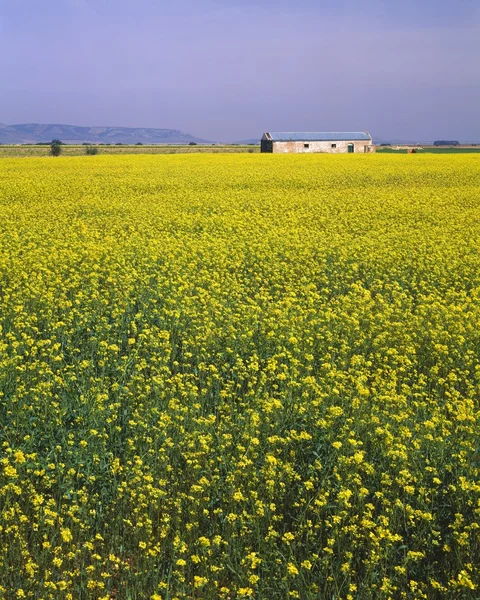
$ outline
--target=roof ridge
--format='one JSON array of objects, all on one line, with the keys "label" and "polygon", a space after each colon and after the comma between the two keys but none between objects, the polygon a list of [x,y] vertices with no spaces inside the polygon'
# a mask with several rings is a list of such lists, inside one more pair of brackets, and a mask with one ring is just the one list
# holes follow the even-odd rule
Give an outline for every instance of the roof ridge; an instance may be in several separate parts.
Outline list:
[{"label": "roof ridge", "polygon": [[266,132],[265,135],[267,135],[274,141],[330,141],[367,140],[371,141],[371,135],[365,131],[349,131],[313,132],[300,132]]}]

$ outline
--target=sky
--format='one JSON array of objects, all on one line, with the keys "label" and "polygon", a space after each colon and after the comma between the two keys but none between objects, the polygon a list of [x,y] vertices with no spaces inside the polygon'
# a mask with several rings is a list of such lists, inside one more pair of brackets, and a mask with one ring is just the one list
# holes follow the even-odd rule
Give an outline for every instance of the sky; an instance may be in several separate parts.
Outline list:
[{"label": "sky", "polygon": [[376,139],[425,141],[437,139],[480,140],[480,0],[0,0],[0,122],[10,124],[34,122],[98,126],[152,127],[178,129],[204,139],[215,141],[236,141],[260,137],[264,131],[369,131]]}]

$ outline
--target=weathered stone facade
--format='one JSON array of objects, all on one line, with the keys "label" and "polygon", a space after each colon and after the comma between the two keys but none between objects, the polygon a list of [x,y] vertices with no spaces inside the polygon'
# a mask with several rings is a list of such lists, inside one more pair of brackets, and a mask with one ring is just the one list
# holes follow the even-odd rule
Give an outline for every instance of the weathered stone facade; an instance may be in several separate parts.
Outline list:
[{"label": "weathered stone facade", "polygon": [[353,146],[353,153],[366,153],[372,151],[372,143],[363,140],[350,142],[344,141],[328,142],[322,141],[296,142],[272,142],[272,153],[349,153],[349,145]]},{"label": "weathered stone facade", "polygon": [[[352,133],[352,139],[348,139],[348,135],[336,134],[318,134],[319,139],[311,139],[316,134],[303,134],[306,138],[302,140],[302,133],[288,134],[272,134],[266,133],[262,136],[261,143],[261,151],[268,153],[367,153],[376,151],[370,136],[364,132],[360,132],[355,140]],[[292,137],[297,139],[277,139],[280,137]],[[343,139],[335,139],[335,135],[343,136]],[[328,139],[320,139],[322,135]],[[361,135],[362,139],[358,139]]]}]

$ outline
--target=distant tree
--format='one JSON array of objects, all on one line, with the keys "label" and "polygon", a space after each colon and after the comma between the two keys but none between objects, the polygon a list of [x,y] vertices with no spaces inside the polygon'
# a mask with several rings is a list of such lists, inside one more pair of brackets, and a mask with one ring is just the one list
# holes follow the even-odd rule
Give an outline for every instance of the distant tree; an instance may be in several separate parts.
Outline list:
[{"label": "distant tree", "polygon": [[85,149],[85,154],[88,155],[97,155],[99,151],[97,147],[90,145],[88,145]]},{"label": "distant tree", "polygon": [[189,143],[189,146],[194,146],[198,145],[197,143],[192,141],[192,142]]},{"label": "distant tree", "polygon": [[124,144],[120,142],[119,142],[115,145],[121,146],[122,145]]},{"label": "distant tree", "polygon": [[143,143],[141,142],[137,142],[136,145],[143,145]]},{"label": "distant tree", "polygon": [[51,156],[57,157],[61,154],[62,150],[61,145],[62,144],[60,140],[52,140],[51,144],[50,145],[50,152]]}]

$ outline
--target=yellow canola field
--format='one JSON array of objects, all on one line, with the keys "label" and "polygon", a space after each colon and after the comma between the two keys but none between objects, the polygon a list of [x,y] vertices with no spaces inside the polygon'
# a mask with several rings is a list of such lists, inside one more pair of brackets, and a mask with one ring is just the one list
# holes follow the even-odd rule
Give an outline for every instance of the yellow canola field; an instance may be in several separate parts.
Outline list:
[{"label": "yellow canola field", "polygon": [[150,156],[2,159],[0,168],[0,598],[136,600],[213,599],[465,599],[480,597],[480,412],[480,158],[473,155],[276,156],[249,155]]}]

